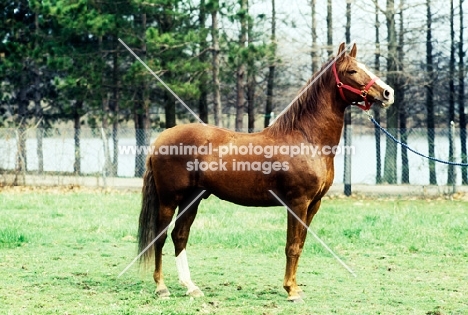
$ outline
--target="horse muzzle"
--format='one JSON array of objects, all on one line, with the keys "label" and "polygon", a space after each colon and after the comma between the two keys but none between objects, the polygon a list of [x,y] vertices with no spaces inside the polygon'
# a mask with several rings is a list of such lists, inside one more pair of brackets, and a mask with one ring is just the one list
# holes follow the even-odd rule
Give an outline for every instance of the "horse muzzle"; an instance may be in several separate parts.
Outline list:
[{"label": "horse muzzle", "polygon": [[382,108],[386,108],[390,106],[394,103],[394,90],[391,88],[389,87],[383,90],[381,99],[378,99]]}]

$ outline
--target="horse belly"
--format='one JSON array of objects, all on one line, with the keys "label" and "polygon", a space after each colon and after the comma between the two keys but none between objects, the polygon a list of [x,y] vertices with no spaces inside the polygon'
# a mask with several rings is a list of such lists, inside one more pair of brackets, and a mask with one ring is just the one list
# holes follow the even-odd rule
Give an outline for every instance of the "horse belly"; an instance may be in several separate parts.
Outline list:
[{"label": "horse belly", "polygon": [[221,199],[245,206],[274,206],[279,204],[269,191],[270,190],[278,191],[278,184],[274,176],[270,176],[263,174],[261,175],[254,172],[226,172],[223,174],[219,173],[215,174],[204,174],[203,179],[200,184],[204,187],[211,193],[215,195]]}]

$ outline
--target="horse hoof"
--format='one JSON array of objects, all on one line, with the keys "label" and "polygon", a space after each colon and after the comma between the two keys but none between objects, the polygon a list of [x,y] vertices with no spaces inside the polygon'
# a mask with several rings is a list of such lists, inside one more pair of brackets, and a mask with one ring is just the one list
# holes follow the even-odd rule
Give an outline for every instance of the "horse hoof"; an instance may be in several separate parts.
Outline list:
[{"label": "horse hoof", "polygon": [[162,289],[156,292],[157,296],[161,299],[169,299],[170,293],[168,289]]},{"label": "horse hoof", "polygon": [[191,297],[196,298],[203,297],[204,295],[204,293],[198,288],[195,289],[191,291],[186,293],[188,295]]},{"label": "horse hoof", "polygon": [[301,299],[304,299],[306,296],[304,292],[303,291],[299,291],[298,293]]},{"label": "horse hoof", "polygon": [[299,304],[304,303],[304,300],[299,296],[291,296],[293,297],[288,297],[288,301],[294,303]]}]

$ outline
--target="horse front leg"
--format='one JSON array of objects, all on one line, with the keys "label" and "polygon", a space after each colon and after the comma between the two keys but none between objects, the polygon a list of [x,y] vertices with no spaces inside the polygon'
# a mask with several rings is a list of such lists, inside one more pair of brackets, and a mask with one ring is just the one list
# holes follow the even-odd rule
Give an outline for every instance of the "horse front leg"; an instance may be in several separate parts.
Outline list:
[{"label": "horse front leg", "polygon": [[298,302],[302,302],[302,298],[303,294],[302,291],[297,284],[296,276],[299,260],[303,247],[305,238],[306,230],[305,228],[298,219],[304,222],[306,220],[307,208],[306,206],[302,206],[293,208],[295,216],[288,211],[288,216],[287,239],[285,251],[286,257],[286,268],[283,286],[287,292],[289,301]]},{"label": "horse front leg", "polygon": [[301,255],[307,234],[307,229],[304,225],[309,226],[314,216],[317,212],[320,206],[320,200],[312,203],[309,206],[303,205],[292,208],[294,215],[288,209],[288,217],[287,240],[285,251],[287,260],[286,264],[286,268],[283,286],[288,294],[288,300],[294,302],[303,302],[304,294],[301,288],[297,284],[296,276],[300,255]]}]

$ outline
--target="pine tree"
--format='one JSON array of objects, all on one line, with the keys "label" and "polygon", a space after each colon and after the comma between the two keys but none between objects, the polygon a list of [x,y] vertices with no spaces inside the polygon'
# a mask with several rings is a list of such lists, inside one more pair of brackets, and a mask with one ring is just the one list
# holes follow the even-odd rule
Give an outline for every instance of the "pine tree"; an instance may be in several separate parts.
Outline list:
[{"label": "pine tree", "polygon": [[211,15],[211,19],[212,23],[211,27],[212,47],[212,70],[213,92],[213,102],[214,122],[217,127],[222,127],[222,110],[220,90],[220,82],[219,78],[220,72],[220,58],[219,35],[218,21],[219,1],[217,0],[211,0],[208,5]]},{"label": "pine tree", "polygon": [[26,133],[26,129],[29,124],[33,122],[34,113],[29,109],[29,103],[34,100],[39,92],[37,84],[37,78],[39,66],[37,57],[41,55],[37,40],[39,23],[36,14],[29,5],[28,1],[22,1],[12,1],[5,3],[4,7],[0,10],[2,25],[0,36],[0,55],[1,59],[0,66],[0,89],[2,106],[4,114],[14,117],[9,121],[4,121],[3,124],[10,124],[16,128],[16,139],[17,143],[16,162],[15,170],[16,174],[15,184],[19,184],[23,178],[18,176],[27,170]]}]

